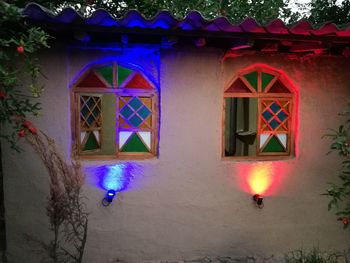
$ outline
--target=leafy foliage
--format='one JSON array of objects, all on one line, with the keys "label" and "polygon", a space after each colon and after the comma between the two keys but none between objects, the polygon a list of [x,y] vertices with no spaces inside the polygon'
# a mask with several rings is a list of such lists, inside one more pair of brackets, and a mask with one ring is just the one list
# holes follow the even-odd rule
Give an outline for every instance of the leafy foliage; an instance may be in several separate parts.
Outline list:
[{"label": "leafy foliage", "polygon": [[[288,4],[291,0],[259,0],[255,1],[237,0],[190,0],[186,1],[180,0],[123,0],[116,1],[100,0],[90,0],[56,1],[55,2],[44,0],[37,0],[36,2],[52,10],[59,10],[66,6],[70,6],[80,11],[86,15],[93,10],[100,8],[105,9],[116,17],[123,16],[129,9],[136,9],[149,18],[154,16],[161,10],[168,10],[178,18],[183,18],[190,10],[197,10],[205,17],[209,19],[221,16],[225,16],[232,21],[236,22],[248,17],[253,17],[263,24],[272,19],[279,17],[283,19],[288,19],[288,21],[296,21],[297,17],[292,11]],[[19,0],[15,0],[16,4],[23,6],[30,1]]]},{"label": "leafy foliage", "polygon": [[330,197],[330,201],[328,206],[329,210],[334,209],[336,214],[342,222],[345,228],[349,227],[350,209],[350,108],[340,114],[347,119],[345,124],[339,126],[338,130],[331,130],[331,133],[326,135],[327,137],[331,138],[332,142],[330,146],[331,152],[333,151],[338,152],[338,154],[342,160],[342,168],[338,175],[339,183],[331,183],[327,191],[326,195]]},{"label": "leafy foliage", "polygon": [[[53,11],[58,11],[65,7],[70,6],[81,12],[82,14],[87,15],[96,9],[101,8],[105,9],[116,17],[123,16],[129,9],[137,9],[147,17],[151,17],[161,10],[168,10],[173,13],[176,17],[181,18],[185,16],[190,10],[197,10],[205,17],[210,19],[219,16],[225,16],[234,23],[248,17],[252,17],[261,23],[266,23],[270,20],[276,18],[280,18],[288,23],[294,23],[303,17],[314,24],[320,24],[326,22],[332,22],[338,24],[348,23],[350,20],[350,0],[336,1],[338,0],[312,0],[307,4],[294,0],[259,0],[255,1],[237,0],[190,0],[186,1],[180,0],[90,0],[52,1],[45,0],[37,0],[36,2]],[[24,6],[31,1],[27,0],[14,0],[13,2],[19,6]],[[291,5],[297,6],[297,11],[291,10]]]},{"label": "leafy foliage", "polygon": [[338,25],[342,24],[349,23],[350,19],[350,0],[345,0],[338,4],[337,5],[338,0],[312,0],[309,5],[310,5],[310,14],[308,18],[309,21],[314,24],[318,24],[330,21]]},{"label": "leafy foliage", "polygon": [[[37,81],[40,71],[35,53],[37,50],[48,46],[47,42],[48,36],[45,32],[38,28],[31,28],[25,25],[24,21],[19,9],[15,5],[0,1],[0,126],[0,136],[8,141],[13,149],[19,150],[17,143],[18,136],[23,137],[27,131],[23,125],[27,115],[38,115],[40,108],[40,104],[34,100],[39,97],[43,88],[39,85]],[[3,130],[4,125],[9,125],[9,130],[7,133]],[[27,90],[27,93],[20,90]]]}]

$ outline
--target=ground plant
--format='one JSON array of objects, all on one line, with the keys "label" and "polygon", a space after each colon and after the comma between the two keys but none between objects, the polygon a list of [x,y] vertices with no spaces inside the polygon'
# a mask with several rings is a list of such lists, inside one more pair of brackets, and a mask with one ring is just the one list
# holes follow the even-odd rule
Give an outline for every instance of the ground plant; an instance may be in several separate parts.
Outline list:
[{"label": "ground plant", "polygon": [[328,206],[329,210],[333,210],[338,217],[338,220],[342,222],[344,229],[349,227],[350,209],[350,107],[340,114],[344,119],[344,123],[340,125],[337,129],[330,129],[330,132],[324,136],[331,138],[330,152],[336,152],[341,160],[341,167],[338,172],[336,180],[334,182],[330,182],[327,190],[325,194],[330,198]]}]

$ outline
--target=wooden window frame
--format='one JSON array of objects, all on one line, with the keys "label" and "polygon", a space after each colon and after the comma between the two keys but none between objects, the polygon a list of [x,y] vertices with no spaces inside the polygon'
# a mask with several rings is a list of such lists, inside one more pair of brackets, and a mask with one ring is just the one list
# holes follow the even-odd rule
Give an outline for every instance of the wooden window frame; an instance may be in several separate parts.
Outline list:
[{"label": "wooden window frame", "polygon": [[[296,90],[287,77],[281,72],[262,65],[257,65],[241,71],[228,82],[224,87],[223,100],[222,123],[222,160],[234,160],[238,161],[251,160],[281,160],[295,158],[295,137],[296,115]],[[257,118],[256,149],[256,155],[252,156],[225,156],[225,129],[226,107],[226,98],[257,98],[258,107]],[[265,100],[288,100],[289,102],[288,131],[286,131],[287,137],[288,139],[286,152],[275,152],[265,153],[260,151],[260,140],[262,121],[261,115],[262,113],[262,102]],[[238,92],[225,92],[234,84],[237,79],[240,79],[251,92],[252,93]],[[289,90],[289,93],[268,93],[271,87],[275,84],[277,80],[281,82],[285,88]],[[257,90],[248,82],[244,76],[257,71],[258,76],[257,79]],[[267,73],[275,76],[265,88],[266,93],[262,89],[262,73]],[[273,134],[277,132],[273,131],[270,133]]]},{"label": "wooden window frame", "polygon": [[[138,160],[154,158],[158,156],[158,134],[159,110],[158,106],[159,102],[158,91],[155,85],[139,70],[134,70],[135,74],[139,74],[147,80],[148,84],[152,86],[152,90],[138,89],[134,88],[130,89],[124,89],[122,85],[117,86],[117,72],[116,67],[119,65],[115,62],[99,64],[85,70],[82,75],[78,78],[72,86],[70,94],[71,108],[72,146],[72,156],[74,159],[91,160],[114,160],[118,159],[123,160]],[[92,152],[99,152],[99,150],[87,151],[82,151],[81,146],[80,131],[81,133],[80,118],[80,96],[101,96],[104,94],[115,94],[115,100],[116,109],[115,124],[116,128],[115,135],[115,153],[108,155],[93,155]],[[119,149],[119,127],[118,123],[119,109],[119,98],[123,96],[148,97],[151,99],[151,127],[149,130],[151,134],[151,148],[149,152],[121,152]],[[106,87],[78,87],[79,82],[85,78],[92,70],[102,83],[106,84]],[[112,64],[113,71],[113,85],[106,82],[95,69]],[[101,128],[100,142],[101,146],[103,142],[103,133]],[[141,129],[133,128],[134,131]],[[101,118],[103,122],[103,114]]]}]

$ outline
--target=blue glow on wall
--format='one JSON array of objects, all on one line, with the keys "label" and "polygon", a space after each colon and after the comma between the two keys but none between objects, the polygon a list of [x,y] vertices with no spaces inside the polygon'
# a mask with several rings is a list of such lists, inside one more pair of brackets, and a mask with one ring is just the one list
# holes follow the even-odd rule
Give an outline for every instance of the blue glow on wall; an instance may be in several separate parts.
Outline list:
[{"label": "blue glow on wall", "polygon": [[86,167],[86,171],[89,176],[88,182],[93,185],[95,185],[102,189],[107,190],[113,190],[117,192],[125,191],[128,187],[133,178],[133,165],[130,163],[122,163],[124,164],[105,165],[94,167]]},{"label": "blue glow on wall", "polygon": [[123,176],[123,165],[113,165],[115,166],[111,166],[107,167],[105,176],[103,177],[102,184],[103,188],[107,190],[112,189],[116,191],[117,192],[121,190],[125,187],[125,179]]}]

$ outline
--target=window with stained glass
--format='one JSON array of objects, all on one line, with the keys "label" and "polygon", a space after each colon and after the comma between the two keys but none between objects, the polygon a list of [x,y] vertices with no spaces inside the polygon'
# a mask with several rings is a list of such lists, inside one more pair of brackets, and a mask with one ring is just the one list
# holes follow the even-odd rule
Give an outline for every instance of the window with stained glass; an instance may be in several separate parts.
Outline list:
[{"label": "window with stained glass", "polygon": [[232,79],[226,87],[224,93],[223,157],[238,157],[246,158],[257,157],[263,159],[272,156],[290,156],[294,154],[294,146],[295,92],[290,83],[280,72],[259,66],[256,66],[240,73]]},{"label": "window with stained glass", "polygon": [[73,86],[72,93],[74,123],[73,127],[74,149],[75,155],[83,157],[92,158],[114,157],[119,158],[145,158],[157,155],[158,121],[158,101],[157,90],[151,81],[141,72],[133,69],[113,62],[92,67],[86,70]]}]

